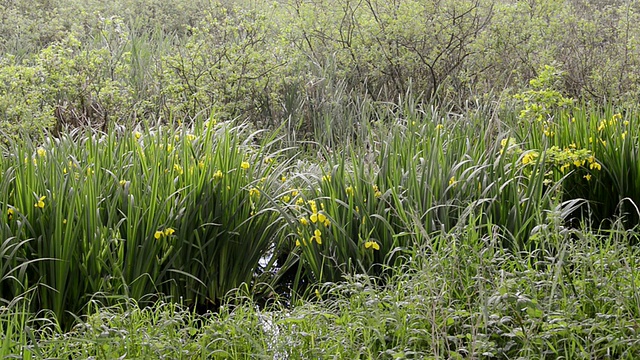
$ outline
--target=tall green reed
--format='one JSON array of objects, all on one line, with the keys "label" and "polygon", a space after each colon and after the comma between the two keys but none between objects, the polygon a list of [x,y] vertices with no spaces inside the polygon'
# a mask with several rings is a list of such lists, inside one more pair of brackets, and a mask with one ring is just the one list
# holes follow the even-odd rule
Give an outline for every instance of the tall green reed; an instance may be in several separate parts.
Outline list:
[{"label": "tall green reed", "polygon": [[287,166],[287,160],[278,158],[278,151],[253,143],[254,136],[243,126],[216,124],[212,119],[206,127],[200,122],[192,127],[154,127],[132,131],[115,130],[107,134],[91,130],[73,131],[39,144],[28,141],[11,145],[1,163],[6,175],[2,180],[2,205],[3,209],[2,230],[7,240],[3,241],[3,273],[0,298],[14,298],[29,285],[37,285],[37,295],[32,303],[34,309],[50,309],[66,323],[73,319],[68,313],[79,313],[90,298],[97,296],[108,302],[110,298],[124,296],[140,300],[159,293],[185,299],[190,304],[216,304],[226,292],[244,283],[251,284],[260,267],[260,261],[274,250],[281,229],[270,193]]},{"label": "tall green reed", "polygon": [[639,171],[638,160],[639,150],[637,118],[633,111],[617,111],[613,106],[607,106],[600,110],[591,108],[586,104],[581,104],[570,110],[558,111],[550,115],[549,119],[542,124],[537,122],[531,123],[520,137],[523,147],[536,155],[543,152],[547,155],[547,163],[553,173],[548,176],[548,180],[565,178],[561,195],[566,200],[581,198],[590,201],[572,216],[588,218],[598,226],[603,221],[613,222],[619,216],[626,218],[625,222],[632,227],[638,217],[637,203],[640,199],[638,177]]},{"label": "tall green reed", "polygon": [[377,142],[372,143],[373,158],[362,148],[351,148],[348,152],[325,154],[327,164],[320,173],[303,175],[309,197],[292,207],[295,214],[293,234],[303,270],[315,281],[336,281],[346,273],[359,272],[380,274],[383,264],[394,264],[402,259],[402,253],[416,246],[428,246],[436,252],[439,244],[431,239],[445,239],[434,235],[466,228],[471,222],[483,232],[498,231],[504,240],[504,246],[520,249],[536,247],[529,241],[536,224],[546,219],[546,214],[562,204],[558,186],[545,180],[549,167],[545,161],[524,161],[526,154],[504,146],[510,140],[499,134],[492,140],[484,118],[457,117],[434,108],[425,111],[407,101],[406,108],[401,108],[395,122],[386,124],[387,130],[375,129]]}]

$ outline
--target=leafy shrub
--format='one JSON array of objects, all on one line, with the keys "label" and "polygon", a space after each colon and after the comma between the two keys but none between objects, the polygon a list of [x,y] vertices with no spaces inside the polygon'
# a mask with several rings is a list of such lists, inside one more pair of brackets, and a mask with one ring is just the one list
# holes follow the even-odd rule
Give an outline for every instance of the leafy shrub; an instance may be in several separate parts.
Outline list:
[{"label": "leafy shrub", "polygon": [[219,3],[196,25],[190,29],[192,34],[178,52],[163,57],[164,69],[162,76],[164,86],[161,91],[166,109],[170,115],[178,118],[193,117],[198,113],[213,111],[222,119],[230,119],[239,116],[268,120],[277,113],[279,99],[279,87],[286,73],[281,68],[287,65],[286,53],[274,45],[273,38],[277,36],[274,23],[270,22],[266,13],[237,7],[226,7]]},{"label": "leafy shrub", "polygon": [[71,36],[63,42],[52,44],[21,64],[16,64],[16,59],[10,57],[0,64],[0,113],[7,130],[12,131],[23,129],[31,134],[38,133],[55,126],[59,129],[66,125],[78,126],[83,125],[101,126],[104,130],[110,122],[121,121],[130,114],[130,107],[125,104],[131,102],[131,89],[119,80],[124,72],[128,71],[128,65],[121,61],[114,60],[108,48],[90,50],[83,48],[78,40]]}]

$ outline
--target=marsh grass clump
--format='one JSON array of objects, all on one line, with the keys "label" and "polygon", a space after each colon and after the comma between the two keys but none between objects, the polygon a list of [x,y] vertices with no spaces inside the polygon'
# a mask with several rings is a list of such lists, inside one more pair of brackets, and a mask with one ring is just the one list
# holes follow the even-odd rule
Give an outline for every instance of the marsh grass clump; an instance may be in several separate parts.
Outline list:
[{"label": "marsh grass clump", "polygon": [[[2,298],[10,299],[35,286],[37,295],[31,304],[34,309],[43,308],[51,309],[61,317],[66,311],[79,312],[92,294],[123,295],[140,300],[151,294],[160,292],[194,304],[216,304],[226,292],[245,283],[251,283],[262,258],[275,247],[280,229],[278,212],[269,205],[269,193],[287,166],[286,162],[264,162],[267,155],[275,159],[278,153],[264,152],[269,145],[258,147],[246,141],[245,127],[211,123],[207,126],[172,128],[162,126],[120,134],[113,132],[108,134],[93,130],[76,131],[58,138],[51,137],[42,145],[28,142],[14,145],[3,159],[3,239],[4,254],[2,285]],[[75,274],[82,274],[81,279],[74,279]]]}]

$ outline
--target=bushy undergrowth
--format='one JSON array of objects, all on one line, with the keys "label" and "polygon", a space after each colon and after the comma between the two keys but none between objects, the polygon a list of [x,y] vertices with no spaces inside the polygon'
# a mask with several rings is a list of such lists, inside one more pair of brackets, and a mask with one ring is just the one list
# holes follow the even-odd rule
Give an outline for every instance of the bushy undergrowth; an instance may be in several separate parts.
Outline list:
[{"label": "bushy undergrowth", "polygon": [[[555,87],[571,96],[599,104],[614,102],[632,106],[638,94],[638,66],[637,1],[606,4],[593,0],[552,1],[454,0],[426,1],[332,1],[318,2],[278,1],[269,3],[216,1],[165,2],[122,0],[105,4],[101,2],[47,1],[31,7],[29,0],[20,0],[0,6],[0,17],[7,19],[0,28],[0,113],[1,129],[10,132],[16,127],[38,129],[54,125],[135,121],[139,119],[183,118],[216,111],[220,119],[249,118],[258,128],[277,127],[286,119],[292,138],[321,140],[327,146],[355,135],[350,118],[367,114],[367,102],[394,102],[411,90],[426,102],[462,110],[470,103],[505,103],[551,64],[565,72]],[[327,123],[333,131],[325,133]]]},{"label": "bushy undergrowth", "polygon": [[[555,359],[608,358],[633,359],[640,355],[640,344],[637,339],[638,297],[637,250],[629,246],[629,237],[637,234],[617,230],[601,237],[579,230],[564,234],[552,231],[544,235],[545,249],[532,252],[505,251],[497,234],[480,235],[472,225],[453,234],[434,237],[430,241],[442,244],[436,253],[427,246],[406,255],[410,260],[382,283],[379,278],[360,275],[348,277],[345,282],[321,284],[310,299],[287,309],[275,304],[259,309],[240,292],[230,297],[234,301],[215,312],[201,316],[179,304],[161,302],[145,309],[132,302],[113,307],[90,306],[88,315],[69,332],[63,334],[54,322],[23,333],[24,326],[33,329],[38,320],[26,317],[16,322],[17,309],[0,311],[0,325],[13,327],[0,341],[0,349],[38,358],[135,358],[228,359],[271,358],[304,359],[315,358],[364,359],[471,358],[487,359],[534,358]],[[28,348],[20,346],[24,341],[31,344]]]},{"label": "bushy undergrowth", "polygon": [[[581,298],[570,271],[554,262],[557,256],[572,256],[568,249],[588,243],[592,252],[637,242],[634,207],[639,198],[635,172],[638,152],[637,114],[595,110],[574,105],[558,108],[554,96],[543,96],[552,90],[532,81],[532,90],[522,92],[523,111],[499,124],[477,111],[459,115],[408,103],[398,105],[378,104],[369,108],[374,120],[364,124],[365,147],[327,148],[311,143],[306,152],[284,147],[289,141],[270,132],[251,132],[250,126],[199,118],[191,122],[130,128],[116,125],[107,132],[87,128],[47,135],[42,141],[12,141],[3,148],[1,188],[2,194],[0,293],[6,315],[4,345],[6,353],[47,338],[47,331],[59,332],[70,328],[82,314],[101,313],[92,303],[119,308],[127,298],[144,305],[165,297],[198,312],[211,309],[221,316],[219,305],[228,303],[231,322],[246,311],[254,328],[238,324],[237,340],[208,339],[206,347],[198,342],[183,343],[186,358],[193,353],[236,358],[273,350],[276,345],[266,340],[264,317],[227,297],[227,292],[240,288],[253,300],[292,306],[287,315],[316,296],[328,301],[326,311],[342,312],[331,289],[346,278],[363,276],[378,289],[403,285],[402,273],[422,279],[426,259],[447,263],[460,248],[481,249],[490,240],[490,250],[519,263],[500,263],[500,271],[526,272],[523,258],[534,271],[548,271],[574,293],[562,296]],[[551,337],[542,305],[554,299],[523,297],[517,289],[510,296],[481,299],[478,294],[455,281],[474,282],[479,264],[465,264],[467,254],[459,259],[459,272],[445,279],[450,305],[458,303],[510,313],[492,322],[487,312],[445,336],[433,323],[419,323],[432,339],[416,338],[405,321],[392,330],[363,327],[366,334],[344,333],[355,348],[364,335],[370,354],[411,354],[415,351],[450,356],[484,353],[499,356],[612,352],[627,357],[615,341],[588,350],[569,335],[576,329]],[[316,338],[303,340],[291,356],[303,358],[339,351],[342,343],[316,349]],[[52,347],[50,351],[74,351],[88,355],[100,351],[91,340],[87,348]],[[154,356],[175,348],[150,348],[136,342],[140,356]],[[45,336],[20,330],[28,321]],[[600,313],[597,307],[579,319],[589,322]],[[299,329],[287,317],[281,321],[290,332]],[[545,341],[532,339],[527,331],[543,332]],[[634,249],[629,247],[628,262],[634,262]],[[116,354],[121,344],[105,346]],[[446,317],[444,329],[455,326]],[[202,330],[194,328],[188,336],[196,336]],[[527,312],[518,318],[508,311]],[[31,315],[47,309],[42,318]],[[354,349],[353,356],[369,356]],[[556,295],[559,283],[549,290]],[[469,308],[460,313],[472,316]],[[174,336],[186,336],[183,329]]]},{"label": "bushy undergrowth", "polygon": [[[78,314],[91,297],[127,296],[139,301],[158,292],[184,301],[187,305],[216,306],[226,292],[243,284],[266,291],[261,280],[276,287],[286,271],[294,273],[294,297],[299,285],[341,280],[345,273],[384,274],[387,266],[400,266],[405,260],[405,252],[424,245],[433,234],[450,233],[474,224],[481,233],[498,233],[504,247],[516,251],[539,249],[544,227],[569,228],[585,221],[596,229],[602,224],[595,219],[615,221],[617,215],[632,229],[636,215],[628,211],[639,200],[636,179],[627,172],[636,168],[634,154],[638,150],[637,117],[614,114],[601,122],[597,144],[577,135],[598,113],[586,117],[574,109],[570,119],[562,111],[542,122],[555,121],[553,131],[535,121],[522,135],[514,123],[513,135],[487,132],[492,125],[484,119],[453,121],[450,114],[414,109],[398,116],[395,124],[385,132],[371,124],[372,141],[368,152],[352,147],[350,155],[319,152],[325,162],[304,161],[290,149],[280,147],[282,138],[265,143],[271,136],[248,132],[246,125],[196,121],[193,125],[160,126],[137,130],[114,129],[108,133],[88,129],[49,137],[41,143],[19,141],[7,147],[2,162],[2,250],[4,260],[1,273],[2,298],[9,300],[33,289],[32,309],[48,308],[61,317],[67,311]],[[604,184],[617,184],[617,196],[603,195]],[[607,147],[621,147],[630,153],[613,157]],[[588,212],[593,207],[619,211],[604,214]],[[623,140],[614,138],[617,128],[627,132]],[[628,159],[629,165],[616,167],[621,159]],[[565,137],[576,143],[561,143]],[[83,274],[79,281],[70,275]]]}]

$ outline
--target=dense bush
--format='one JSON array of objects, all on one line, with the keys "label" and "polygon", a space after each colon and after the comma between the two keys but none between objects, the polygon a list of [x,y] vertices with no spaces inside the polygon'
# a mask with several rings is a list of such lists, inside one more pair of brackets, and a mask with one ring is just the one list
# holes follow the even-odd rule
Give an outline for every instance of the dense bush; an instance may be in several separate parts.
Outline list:
[{"label": "dense bush", "polygon": [[[469,101],[486,104],[509,102],[510,95],[522,91],[544,66],[552,64],[564,73],[558,88],[571,97],[587,101],[632,104],[638,92],[639,62],[637,24],[638,2],[606,3],[587,0],[560,2],[537,0],[516,2],[497,0],[366,1],[362,2],[329,0],[320,2],[282,1],[260,5],[249,2],[175,2],[165,3],[124,1],[107,4],[100,2],[45,2],[29,13],[28,1],[15,1],[0,8],[2,18],[13,18],[13,25],[0,28],[3,49],[2,72],[10,77],[14,71],[35,71],[43,52],[68,45],[70,35],[79,40],[74,53],[67,53],[63,62],[72,61],[80,63],[60,72],[77,78],[65,84],[66,102],[77,117],[105,115],[128,119],[181,117],[216,110],[221,118],[248,117],[260,127],[273,126],[288,120],[291,132],[308,137],[321,135],[326,127],[352,129],[350,118],[367,112],[362,101],[395,101],[411,90],[420,100],[463,110]],[[34,106],[34,90],[12,89],[5,79],[14,109]],[[24,116],[17,110],[3,120],[15,127]],[[48,114],[52,105],[46,100],[42,112]],[[118,111],[108,110],[112,103],[119,103]],[[48,119],[37,126],[51,126]],[[38,22],[47,23],[47,27],[35,27]],[[328,142],[345,138],[338,134]],[[95,104],[102,109],[88,111]]]}]

